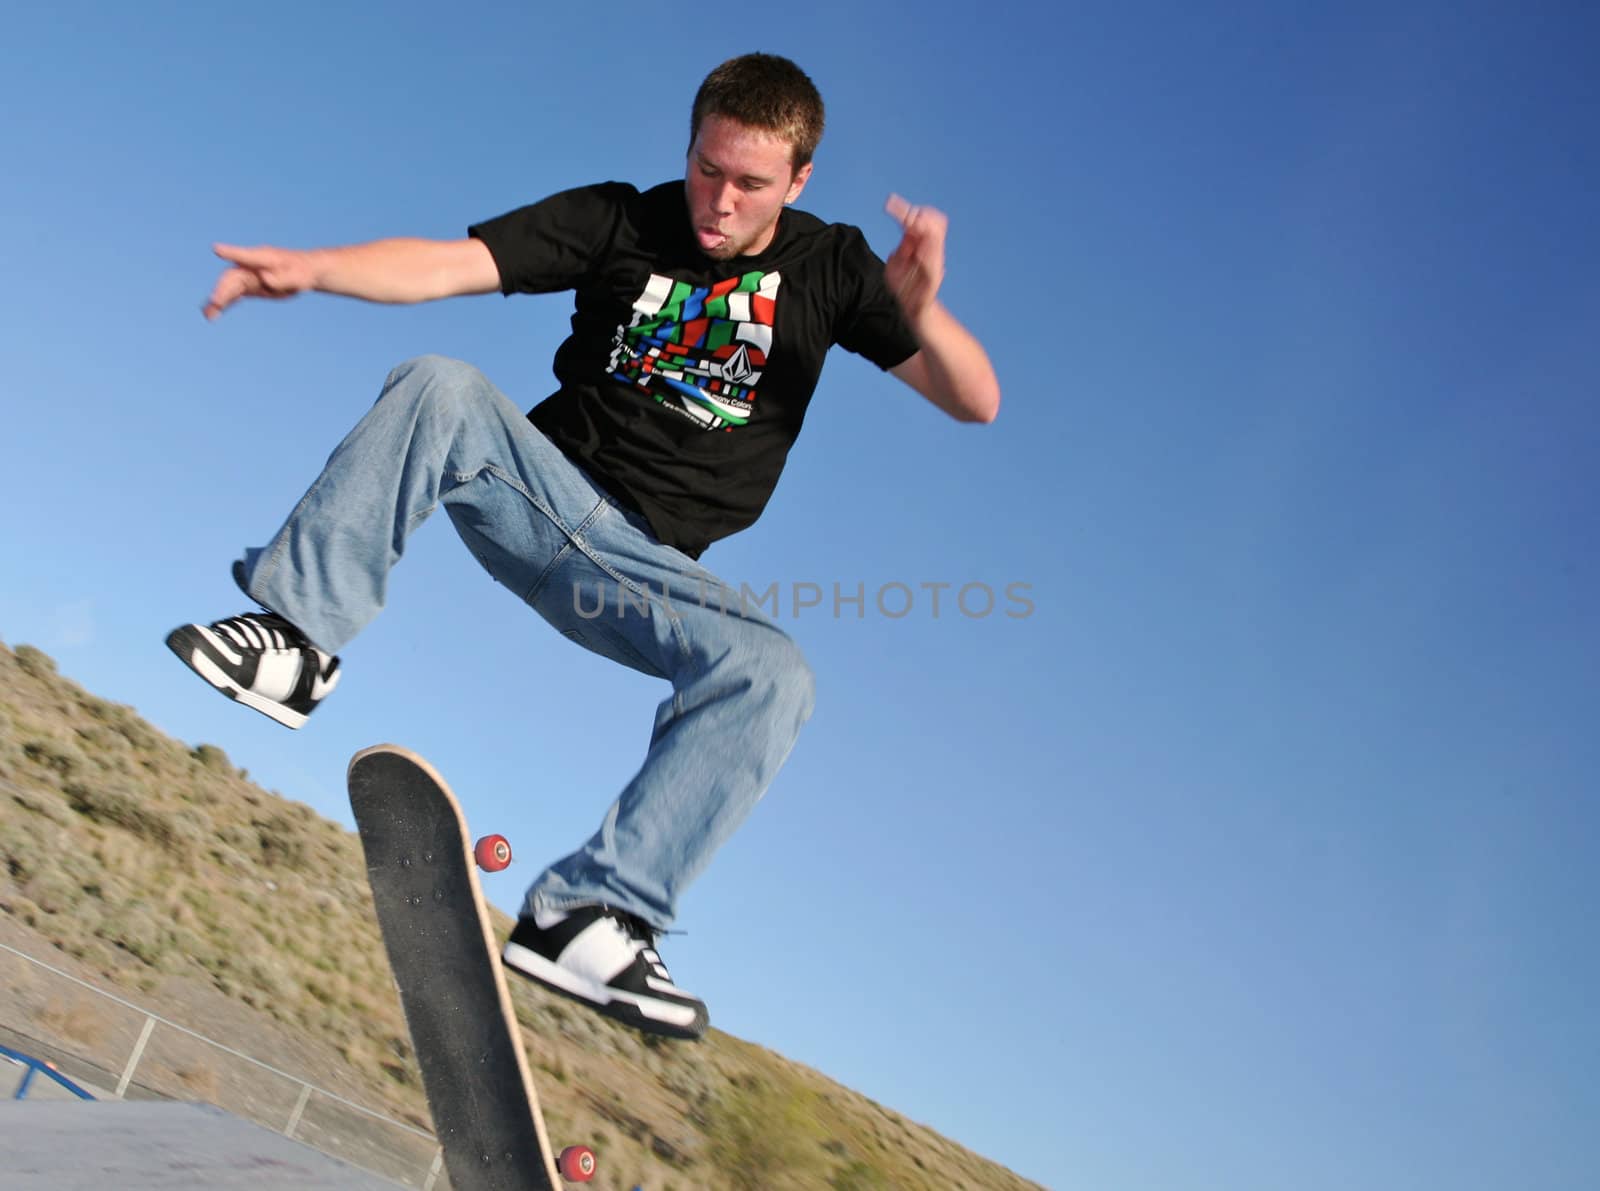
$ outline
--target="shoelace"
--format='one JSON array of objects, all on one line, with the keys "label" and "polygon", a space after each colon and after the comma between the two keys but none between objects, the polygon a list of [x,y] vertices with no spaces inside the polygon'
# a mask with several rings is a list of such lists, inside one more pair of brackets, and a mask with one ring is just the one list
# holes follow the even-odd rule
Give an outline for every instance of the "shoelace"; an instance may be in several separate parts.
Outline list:
[{"label": "shoelace", "polygon": [[607,907],[607,915],[615,921],[619,928],[635,947],[635,953],[642,956],[652,967],[658,977],[670,983],[672,979],[654,944],[659,934],[676,932],[659,932],[643,919],[629,912]]}]

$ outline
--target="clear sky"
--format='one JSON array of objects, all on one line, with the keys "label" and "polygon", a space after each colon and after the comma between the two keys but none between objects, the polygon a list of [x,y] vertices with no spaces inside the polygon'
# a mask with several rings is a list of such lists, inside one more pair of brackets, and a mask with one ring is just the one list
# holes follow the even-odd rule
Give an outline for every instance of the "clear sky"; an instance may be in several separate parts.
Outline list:
[{"label": "clear sky", "polygon": [[[508,910],[543,863],[582,841],[642,755],[661,686],[572,648],[480,571],[441,516],[424,528],[395,575],[389,609],[345,654],[344,683],[303,732],[291,733],[206,691],[162,646],[171,626],[243,611],[227,565],[270,535],[398,361],[429,351],[470,359],[525,406],[546,396],[568,309],[560,296],[384,308],[318,296],[201,319],[217,241],[313,246],[403,234],[440,237],[566,186],[613,178],[645,185],[681,174],[691,94],[710,66],[752,48],[795,57],[823,89],[831,120],[803,206],[893,249],[890,190],[951,216],[946,302],[989,346],[1006,395],[995,426],[960,427],[860,359],[835,353],[768,515],[704,559],[732,582],[787,591],[782,618],[818,671],[819,709],[769,796],[688,896],[666,959],[723,1028],[802,1061],[1054,1188],[1587,1188],[1600,1164],[1597,773],[1600,769],[1600,361],[1600,26],[1585,6],[1484,4],[956,5],[108,4],[9,6],[0,21],[0,430],[11,481],[0,511],[0,637],[48,650],[68,675],[191,743],[216,743],[261,783],[347,824],[343,769],[355,749],[387,739],[420,749],[454,782],[475,829],[509,835],[519,861],[486,888]],[[817,584],[823,604],[794,611],[794,584]]]}]

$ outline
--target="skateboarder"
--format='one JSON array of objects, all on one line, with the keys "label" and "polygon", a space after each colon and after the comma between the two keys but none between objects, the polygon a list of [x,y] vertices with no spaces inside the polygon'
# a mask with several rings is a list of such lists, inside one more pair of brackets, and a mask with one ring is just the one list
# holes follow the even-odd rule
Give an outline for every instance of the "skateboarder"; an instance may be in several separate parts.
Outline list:
[{"label": "skateboarder", "polygon": [[284,298],[310,290],[399,304],[470,294],[576,291],[571,334],[554,356],[559,389],[525,414],[471,365],[430,355],[402,363],[276,534],[232,564],[235,583],[264,610],[173,630],[169,647],[214,688],[292,728],[300,727],[340,678],[338,653],[383,607],[387,577],[412,531],[440,504],[479,563],[558,630],[593,651],[672,685],[655,718],[646,758],[586,843],[533,881],[502,959],[517,972],[647,1031],[696,1038],[709,1023],[704,1003],[673,983],[654,942],[674,920],[679,897],[766,790],[813,708],[813,676],[792,640],[697,562],[708,546],[756,521],[778,480],[831,344],[864,356],[961,421],[990,422],[999,406],[999,387],[984,349],[938,301],[947,220],[936,210],[889,198],[903,236],[886,263],[873,254],[860,230],[788,207],[803,193],[823,126],[823,102],[809,78],[786,58],[754,53],[722,63],[701,84],[692,106],[686,176],[643,191],[616,181],[566,191],[469,228],[463,240],[392,239],[327,250],[215,247],[226,267],[204,309],[213,319],[242,297]]}]

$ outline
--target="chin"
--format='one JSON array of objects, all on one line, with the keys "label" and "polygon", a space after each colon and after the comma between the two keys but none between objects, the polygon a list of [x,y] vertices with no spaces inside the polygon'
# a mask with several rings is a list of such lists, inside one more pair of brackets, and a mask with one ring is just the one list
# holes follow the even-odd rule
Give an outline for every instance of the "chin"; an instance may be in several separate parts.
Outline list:
[{"label": "chin", "polygon": [[750,246],[750,240],[738,241],[731,238],[716,248],[708,249],[702,246],[699,250],[707,257],[714,260],[728,260],[743,254]]}]

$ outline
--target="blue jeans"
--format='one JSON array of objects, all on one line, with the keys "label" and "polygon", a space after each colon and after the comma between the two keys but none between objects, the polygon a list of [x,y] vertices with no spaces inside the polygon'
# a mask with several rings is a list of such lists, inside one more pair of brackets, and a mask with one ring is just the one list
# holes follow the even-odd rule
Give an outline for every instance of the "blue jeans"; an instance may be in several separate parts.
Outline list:
[{"label": "blue jeans", "polygon": [[529,889],[523,913],[602,902],[634,912],[660,930],[673,923],[678,898],[759,800],[790,751],[814,704],[813,675],[793,641],[688,556],[659,542],[642,519],[599,488],[474,367],[442,357],[421,357],[392,371],[378,402],[341,444],[276,536],[265,547],[248,549],[235,574],[249,597],[293,623],[321,648],[335,654],[378,614],[385,601],[387,577],[412,533],[440,503],[482,567],[561,632],[594,652],[671,683],[673,693],[658,706],[646,759],[585,845],[543,872]]}]

